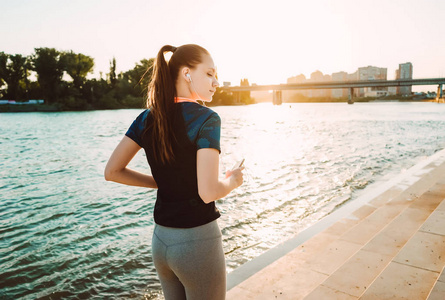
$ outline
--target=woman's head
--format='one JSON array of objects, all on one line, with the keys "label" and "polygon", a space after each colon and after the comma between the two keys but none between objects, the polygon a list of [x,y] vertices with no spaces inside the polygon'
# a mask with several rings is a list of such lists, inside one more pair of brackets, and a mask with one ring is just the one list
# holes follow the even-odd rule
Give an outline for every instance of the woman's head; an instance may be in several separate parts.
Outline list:
[{"label": "woman's head", "polygon": [[[183,97],[206,101],[210,102],[218,84],[216,77],[216,69],[213,61],[207,50],[200,46],[192,44],[188,44],[176,48],[170,45],[166,45],[161,48],[155,60],[152,80],[149,85],[147,105],[151,110],[154,120],[153,136],[158,142],[158,153],[163,162],[168,161],[173,157],[172,144],[174,136],[171,117],[175,102],[175,97]],[[166,52],[172,52],[171,59],[167,62],[164,56]]]},{"label": "woman's head", "polygon": [[175,84],[177,96],[206,101],[211,101],[216,88],[219,84],[217,80],[216,68],[212,58],[207,50],[197,45],[189,44],[177,48],[174,52],[168,64]]},{"label": "woman's head", "polygon": [[[149,87],[149,106],[153,107],[153,102],[164,100],[168,102],[174,102],[175,96],[197,99],[210,102],[216,89],[219,84],[216,78],[216,68],[212,59],[208,51],[204,48],[198,45],[192,44],[187,44],[176,48],[173,46],[167,45],[161,48],[157,56],[154,66],[153,77]],[[164,56],[166,52],[172,52],[171,59],[167,62]],[[159,93],[161,89],[167,92],[167,97],[160,97]]]}]

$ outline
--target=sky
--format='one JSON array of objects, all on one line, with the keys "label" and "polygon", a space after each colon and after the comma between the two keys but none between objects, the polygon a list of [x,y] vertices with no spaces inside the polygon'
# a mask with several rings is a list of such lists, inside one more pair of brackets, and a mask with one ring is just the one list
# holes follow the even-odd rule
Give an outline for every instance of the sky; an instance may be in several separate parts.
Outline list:
[{"label": "sky", "polygon": [[[155,57],[160,48],[167,43],[176,46],[191,43],[198,44],[209,50],[217,66],[220,82],[227,81],[239,86],[240,79],[247,78],[251,84],[273,84],[286,83],[287,78],[301,74],[309,77],[312,72],[318,70],[326,74],[342,71],[353,73],[359,68],[371,65],[387,69],[388,80],[395,79],[394,73],[400,63],[411,62],[413,66],[413,78],[445,77],[445,0],[289,0],[257,1],[231,0],[70,0],[0,0],[0,51],[11,54],[31,55],[37,47],[55,48],[62,51],[69,50],[93,57],[95,61],[94,73],[89,77],[99,77],[99,72],[108,73],[111,58],[116,57],[118,71],[126,71],[133,68],[141,59]],[[430,86],[431,91],[438,88]]]}]

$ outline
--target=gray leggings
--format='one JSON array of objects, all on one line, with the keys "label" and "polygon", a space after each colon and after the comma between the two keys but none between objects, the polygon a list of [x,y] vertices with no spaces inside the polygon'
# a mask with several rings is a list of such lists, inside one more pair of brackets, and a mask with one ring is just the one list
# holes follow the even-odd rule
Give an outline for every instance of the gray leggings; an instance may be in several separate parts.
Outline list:
[{"label": "gray leggings", "polygon": [[222,246],[221,232],[216,220],[207,224],[192,228],[173,228],[161,226],[156,224],[155,227],[152,242],[152,253],[154,262],[162,287],[164,294],[166,300],[174,300],[185,299],[189,300],[206,299],[225,299],[226,289],[226,270],[224,254]]}]

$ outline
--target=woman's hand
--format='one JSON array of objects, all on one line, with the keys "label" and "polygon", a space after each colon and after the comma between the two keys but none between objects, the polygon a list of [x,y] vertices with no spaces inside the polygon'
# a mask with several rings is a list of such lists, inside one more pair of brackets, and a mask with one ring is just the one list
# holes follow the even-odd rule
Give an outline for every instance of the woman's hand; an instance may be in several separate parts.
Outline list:
[{"label": "woman's hand", "polygon": [[231,170],[226,171],[226,180],[228,177],[231,182],[232,180],[235,187],[236,188],[242,185],[243,181],[243,174],[244,166],[242,166],[242,167]]},{"label": "woman's hand", "polygon": [[226,174],[226,178],[222,180],[219,179],[219,154],[218,150],[211,148],[205,148],[197,150],[197,170],[198,192],[202,200],[207,203],[220,199],[242,184],[243,180],[242,168],[229,171]]}]

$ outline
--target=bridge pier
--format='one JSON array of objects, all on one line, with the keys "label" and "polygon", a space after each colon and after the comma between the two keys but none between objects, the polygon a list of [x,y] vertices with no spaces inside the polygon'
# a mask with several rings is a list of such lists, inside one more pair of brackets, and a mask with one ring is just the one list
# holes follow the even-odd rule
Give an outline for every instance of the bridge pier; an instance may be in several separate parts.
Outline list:
[{"label": "bridge pier", "polygon": [[280,90],[274,90],[273,93],[273,105],[281,105],[282,103],[282,91]]},{"label": "bridge pier", "polygon": [[349,89],[348,102],[348,104],[354,104],[354,100],[353,98],[354,92],[354,90],[351,86]]},{"label": "bridge pier", "polygon": [[437,93],[436,99],[439,103],[439,100],[443,98],[443,86],[444,85],[440,84],[439,83]]}]

